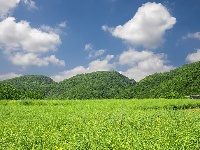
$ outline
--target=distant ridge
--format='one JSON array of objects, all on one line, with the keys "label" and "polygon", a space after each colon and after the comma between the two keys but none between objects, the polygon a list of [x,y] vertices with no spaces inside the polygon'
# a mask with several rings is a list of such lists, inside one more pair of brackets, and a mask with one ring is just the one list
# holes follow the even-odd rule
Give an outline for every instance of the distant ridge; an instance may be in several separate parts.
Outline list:
[{"label": "distant ridge", "polygon": [[[82,74],[77,75],[68,79],[66,79],[58,83],[54,81],[50,78],[42,75],[27,75],[10,79],[5,80],[0,82],[0,97],[5,97],[5,94],[12,95],[13,91],[14,90],[18,91],[20,96],[20,90],[22,90],[21,97],[23,97],[23,93],[26,93],[26,97],[48,99],[106,99],[117,98],[121,99],[140,98],[185,98],[185,96],[194,95],[200,95],[200,62],[194,62],[196,63],[187,64],[175,69],[168,72],[162,73],[156,73],[152,75],[148,76],[139,82],[136,83],[135,80],[129,78],[115,71],[99,71],[90,73]],[[39,96],[34,96],[35,93]],[[8,94],[10,88],[11,92]],[[6,88],[7,92],[4,92]],[[30,97],[30,92],[32,94]],[[14,96],[11,97],[14,99]]]},{"label": "distant ridge", "polygon": [[196,63],[187,64],[175,69],[170,71],[171,72],[160,73],[156,73],[145,78],[131,87],[121,92],[118,97],[121,98],[183,98],[187,95],[198,94],[200,94],[200,62],[194,62]]},{"label": "distant ridge", "polygon": [[27,91],[41,91],[45,93],[46,94],[51,88],[52,83],[54,85],[55,83],[51,78],[46,76],[40,75],[23,75],[25,76],[16,77],[14,78],[1,81],[0,84],[6,84],[4,83],[12,85],[17,89],[21,89]]},{"label": "distant ridge", "polygon": [[118,72],[114,71],[98,71],[96,72],[90,73],[77,75],[69,79],[60,82],[52,89],[47,97],[47,98],[56,99],[93,99],[114,98],[122,91],[134,85],[136,82],[124,76]]}]

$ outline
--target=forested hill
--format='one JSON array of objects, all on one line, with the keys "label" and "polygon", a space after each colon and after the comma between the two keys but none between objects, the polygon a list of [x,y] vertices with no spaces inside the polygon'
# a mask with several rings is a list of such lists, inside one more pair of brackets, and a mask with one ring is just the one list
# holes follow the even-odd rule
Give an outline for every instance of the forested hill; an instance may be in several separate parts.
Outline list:
[{"label": "forested hill", "polygon": [[52,80],[52,79],[46,76],[40,75],[26,75],[22,76],[6,80],[0,82],[0,84],[8,84],[12,85],[17,89],[21,89],[27,91],[41,91],[45,93],[46,93],[51,89],[51,85],[56,83]]},{"label": "forested hill", "polygon": [[200,94],[200,62],[196,62],[196,63],[187,64],[176,69],[172,70],[169,72],[161,73],[157,73],[149,76],[145,78],[139,82],[135,85],[124,91],[117,97],[122,98],[181,98],[187,95],[196,94]]},{"label": "forested hill", "polygon": [[92,99],[115,98],[119,93],[128,88],[132,86],[136,83],[135,81],[130,79],[115,71],[99,71],[95,72],[86,74],[81,74],[65,80],[60,82],[52,89],[47,97],[49,99]]},{"label": "forested hill", "polygon": [[139,82],[136,83],[133,79],[130,79],[115,71],[99,71],[91,73],[77,75],[73,77],[60,82],[59,83],[55,82],[50,78],[45,76],[39,75],[27,75],[6,80],[0,82],[0,99],[23,99],[25,98],[38,99],[93,99],[128,98],[181,98],[187,95],[200,94],[200,61],[195,63],[187,64],[169,72],[161,73],[156,73],[145,78]]}]

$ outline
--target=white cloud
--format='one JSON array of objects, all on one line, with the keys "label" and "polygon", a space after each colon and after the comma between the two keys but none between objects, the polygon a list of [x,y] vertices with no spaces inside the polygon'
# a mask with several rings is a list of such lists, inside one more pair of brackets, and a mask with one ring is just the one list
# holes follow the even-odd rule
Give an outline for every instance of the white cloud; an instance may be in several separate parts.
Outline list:
[{"label": "white cloud", "polygon": [[38,54],[34,53],[25,53],[27,54],[21,53],[17,53],[15,54],[9,58],[13,64],[21,66],[29,66],[33,65],[38,66],[46,66],[50,64],[48,63],[53,63],[55,65],[61,66],[65,66],[65,62],[62,60],[57,59],[55,56],[56,55],[52,55],[47,57],[42,57]]},{"label": "white cloud", "polygon": [[[14,8],[18,7],[17,6],[20,2],[20,0],[0,0],[0,19],[4,19],[9,16],[10,16]],[[34,1],[32,0],[21,0],[23,3],[27,5],[29,9],[37,9],[37,7]]]},{"label": "white cloud", "polygon": [[65,72],[61,72],[56,75],[51,77],[53,80],[58,82],[63,80],[66,79],[67,79],[74,76],[78,74],[86,73],[90,73],[96,71],[106,71],[111,70],[115,68],[115,64],[110,63],[110,60],[114,58],[114,56],[112,55],[108,55],[102,60],[98,59],[94,61],[90,62],[87,68],[83,66],[79,66],[73,69],[64,71]]},{"label": "white cloud", "polygon": [[145,50],[140,52],[133,49],[129,49],[129,50],[122,53],[119,57],[119,63],[123,65],[133,65],[138,62],[141,61],[143,61],[153,57],[161,57],[162,59],[163,55],[164,54],[156,55],[152,52],[150,51],[145,51]]},{"label": "white cloud", "polygon": [[143,45],[144,47],[153,49],[158,47],[159,46],[164,42],[164,38],[163,37],[165,33],[166,30],[171,29],[176,22],[176,18],[172,17],[168,11],[162,4],[152,3],[148,2],[148,3],[142,5],[138,10],[133,18],[123,25],[120,25],[114,28],[111,28],[105,25],[102,26],[102,30],[111,32],[112,35],[116,37],[120,38],[131,44],[136,45]]},{"label": "white cloud", "polygon": [[187,36],[183,36],[182,39],[194,38],[195,39],[200,40],[200,32],[195,32],[197,33],[188,33]]},{"label": "white cloud", "polygon": [[101,50],[95,51],[90,51],[89,54],[89,58],[95,58],[104,54],[106,50],[102,49]]},{"label": "white cloud", "polygon": [[195,53],[188,54],[188,56],[186,58],[187,61],[190,62],[195,62],[200,61],[200,49],[197,49],[197,52]]},{"label": "white cloud", "polygon": [[89,52],[89,54],[88,58],[95,58],[99,56],[101,56],[107,51],[105,49],[101,49],[96,51],[95,49],[94,51],[93,45],[90,43],[86,44],[85,45],[84,51],[85,50]]},{"label": "white cloud", "polygon": [[93,49],[93,47],[91,43],[87,43],[89,44],[86,44],[84,49],[87,51],[89,51]]},{"label": "white cloud", "polygon": [[30,9],[37,9],[37,7],[34,1],[32,0],[22,0],[28,7]]},{"label": "white cloud", "polygon": [[165,64],[166,62],[166,58],[164,54],[154,54],[153,52],[149,51],[144,51],[140,52],[133,49],[130,49],[130,50],[123,52],[119,57],[119,64],[124,65],[128,65],[129,67],[130,68],[123,72],[121,70],[121,73],[130,78],[132,78],[138,81],[142,79],[147,76],[157,72],[163,72],[168,71],[174,68],[173,66],[169,66]]},{"label": "white cloud", "polygon": [[12,72],[13,73],[1,74],[0,75],[0,81],[13,78],[17,77],[22,76],[21,74],[17,74]]},{"label": "white cloud", "polygon": [[58,60],[55,56],[46,57],[40,58],[42,57],[38,57],[43,53],[56,50],[57,46],[61,44],[60,36],[57,34],[53,32],[46,32],[39,30],[41,29],[32,28],[29,23],[30,22],[24,21],[16,22],[15,18],[11,17],[9,17],[4,20],[0,22],[0,45],[2,48],[4,52],[12,62],[13,64],[18,65],[26,66],[31,65],[35,65],[39,66],[46,65],[50,62],[54,64],[64,66],[64,64],[62,60]]},{"label": "white cloud", "polygon": [[20,1],[21,0],[0,0],[0,20],[2,18],[6,18],[12,11],[17,5]]},{"label": "white cloud", "polygon": [[57,45],[61,44],[61,41],[59,35],[52,32],[50,33],[40,31],[39,29],[31,28],[28,22],[24,21],[16,22],[15,18],[11,17],[10,17],[8,18],[7,18],[1,22],[0,23],[0,42],[7,50],[22,49],[25,51],[30,52],[45,52],[56,49]]},{"label": "white cloud", "polygon": [[40,28],[42,31],[52,33],[61,34],[65,33],[64,34],[66,33],[61,30],[66,27],[66,22],[62,22],[59,24],[54,28],[51,27],[47,25],[42,25]]},{"label": "white cloud", "polygon": [[57,59],[55,55],[52,55],[48,57],[43,58],[45,59],[43,60],[53,63],[55,65],[61,66],[65,66],[65,61],[63,60],[59,60],[58,57]]},{"label": "white cloud", "polygon": [[[153,52],[145,50],[140,52],[133,49],[129,49],[128,51],[124,51],[119,57],[119,58],[118,62],[114,61],[115,62],[110,62],[114,57],[114,55],[108,55],[103,59],[98,59],[93,61],[88,64],[88,67],[80,66],[76,67],[73,69],[58,73],[57,75],[51,77],[53,80],[58,82],[69,78],[78,74],[87,73],[91,73],[91,72],[104,70],[105,71],[113,70],[113,69],[117,70],[124,75],[137,81],[138,81],[149,75],[153,74],[153,73],[170,71],[170,70],[174,69],[174,67],[166,64],[167,63],[166,56],[165,54],[154,54]],[[120,67],[119,68],[123,67],[126,68],[128,67],[128,69],[124,71],[121,71],[116,68]]]},{"label": "white cloud", "polygon": [[65,28],[67,25],[66,20],[65,22],[61,22],[58,26],[61,28]]},{"label": "white cloud", "polygon": [[114,64],[108,62],[115,57],[113,56],[115,55],[108,55],[105,57],[106,58],[102,60],[98,59],[94,61],[92,61],[89,65],[87,69],[89,72],[98,71],[104,70],[106,71],[110,70],[114,68]]}]

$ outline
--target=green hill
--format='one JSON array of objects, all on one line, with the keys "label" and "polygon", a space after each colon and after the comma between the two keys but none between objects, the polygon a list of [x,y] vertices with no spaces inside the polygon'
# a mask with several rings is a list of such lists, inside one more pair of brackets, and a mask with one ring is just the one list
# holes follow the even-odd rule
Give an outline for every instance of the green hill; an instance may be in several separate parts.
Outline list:
[{"label": "green hill", "polygon": [[161,73],[157,73],[149,76],[145,78],[131,87],[125,90],[121,93],[120,93],[118,97],[121,98],[181,98],[187,95],[196,94],[200,94],[200,62],[196,62],[196,63],[187,64],[176,69],[172,70],[169,72]]},{"label": "green hill", "polygon": [[81,74],[65,80],[59,83],[52,89],[47,97],[49,99],[101,99],[106,98],[104,99],[114,98],[122,91],[134,85],[135,81],[128,78],[115,71],[99,71],[95,72],[86,74]]},{"label": "green hill", "polygon": [[0,84],[7,84],[12,85],[17,89],[19,89],[27,91],[40,91],[46,94],[47,93],[48,93],[50,89],[51,91],[51,85],[54,85],[55,83],[51,78],[41,75],[24,75],[26,76],[22,76],[10,79],[5,80],[0,82]]},{"label": "green hill", "polygon": [[35,99],[39,98],[54,99],[93,99],[128,98],[182,98],[187,95],[200,94],[200,61],[195,63],[187,64],[169,72],[161,73],[156,73],[145,78],[139,82],[136,83],[132,78],[132,80],[115,71],[99,71],[91,73],[77,75],[71,78],[65,80],[58,83],[54,82],[51,78],[45,76],[39,75],[27,75],[6,80],[0,82],[0,99],[17,99],[30,98]]}]

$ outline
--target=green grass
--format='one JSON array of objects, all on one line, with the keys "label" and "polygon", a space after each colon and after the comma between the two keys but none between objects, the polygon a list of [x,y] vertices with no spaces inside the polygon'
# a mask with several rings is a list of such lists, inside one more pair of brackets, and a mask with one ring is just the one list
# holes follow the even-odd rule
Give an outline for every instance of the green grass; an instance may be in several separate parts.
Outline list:
[{"label": "green grass", "polygon": [[22,150],[29,149],[44,149],[48,150],[53,149],[119,149],[148,149],[167,149],[165,150],[174,149],[200,150],[200,100],[167,100],[161,99],[159,100],[71,100],[62,101],[52,100],[32,100],[10,101],[0,101],[0,149],[18,149]]}]

